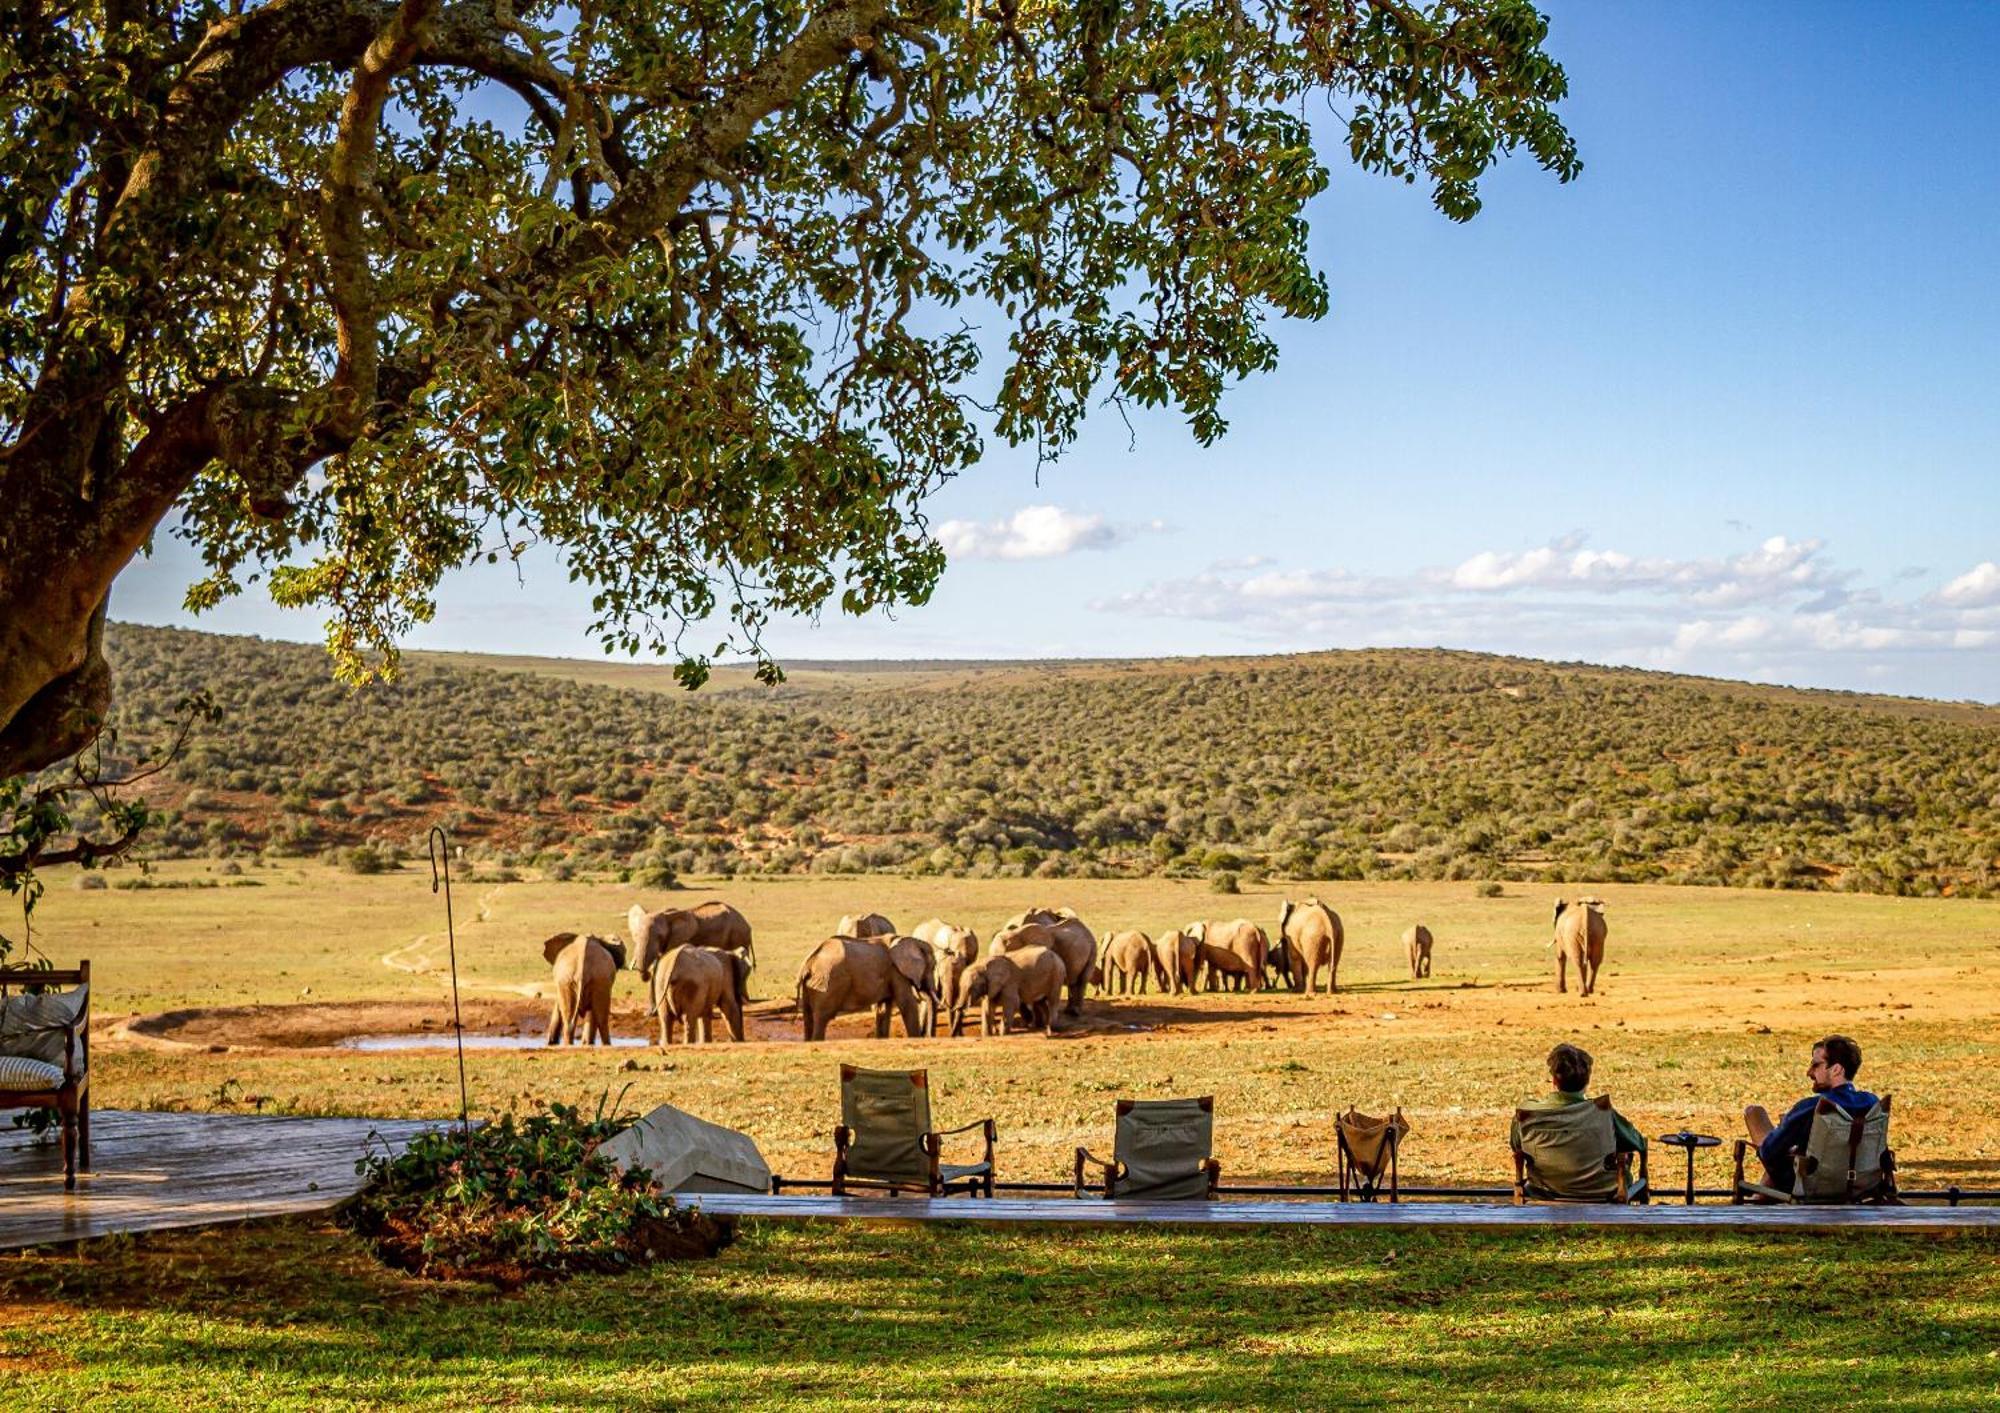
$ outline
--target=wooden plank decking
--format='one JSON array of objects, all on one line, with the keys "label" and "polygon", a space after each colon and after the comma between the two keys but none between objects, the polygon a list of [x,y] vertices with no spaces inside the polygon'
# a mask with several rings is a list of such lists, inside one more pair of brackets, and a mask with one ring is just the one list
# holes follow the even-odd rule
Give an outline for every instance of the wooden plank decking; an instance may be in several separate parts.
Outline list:
[{"label": "wooden plank decking", "polygon": [[75,1191],[64,1191],[59,1146],[35,1146],[25,1133],[0,1128],[0,1250],[94,1238],[117,1233],[195,1226],[330,1209],[359,1189],[355,1163],[373,1139],[373,1151],[399,1151],[417,1132],[436,1126],[435,1121],[304,1118],[105,1110],[92,1113],[92,1172],[79,1172]]},{"label": "wooden plank decking", "polygon": [[1090,1225],[1163,1224],[1215,1227],[1257,1225],[1477,1227],[1567,1226],[1780,1229],[1858,1228],[1930,1231],[2000,1228],[2000,1206],[1843,1207],[1655,1204],[1648,1206],[1480,1203],[1443,1201],[1356,1203],[1313,1201],[1111,1202],[1072,1199],[872,1198],[682,1194],[678,1198],[710,1214],[788,1219],[910,1222],[957,1221]]}]

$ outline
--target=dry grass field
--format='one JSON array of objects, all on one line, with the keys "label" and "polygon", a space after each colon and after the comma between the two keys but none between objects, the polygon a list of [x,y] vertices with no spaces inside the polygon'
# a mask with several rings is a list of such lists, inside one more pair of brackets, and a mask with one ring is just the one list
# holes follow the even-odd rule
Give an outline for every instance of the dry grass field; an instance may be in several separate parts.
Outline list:
[{"label": "dry grass field", "polygon": [[[1110,1230],[755,1223],[720,1258],[507,1293],[398,1275],[332,1223],[300,1219],[0,1257],[0,1407],[924,1407],[1544,1407],[1610,1399],[1646,1407],[1988,1407],[2000,1394],[2000,1268],[1991,1236],[1643,1231]],[[800,1043],[782,997],[799,957],[842,910],[878,907],[906,927],[937,911],[985,931],[1032,901],[1067,901],[1095,924],[1157,928],[1206,916],[1275,917],[1274,891],[1227,897],[1175,881],[1032,883],[869,879],[731,883],[762,941],[758,1041],[705,1048],[471,1052],[472,1105],[483,1114],[554,1100],[642,1108],[665,1099],[754,1133],[781,1172],[824,1176],[839,1060],[930,1067],[944,1123],[996,1116],[1003,1178],[1061,1180],[1076,1143],[1106,1144],[1115,1095],[1216,1094],[1218,1150],[1231,1179],[1327,1179],[1335,1167],[1330,1117],[1346,1104],[1401,1104],[1414,1121],[1405,1178],[1486,1184],[1504,1181],[1506,1108],[1541,1085],[1540,1057],[1557,1038],[1578,1039],[1599,1057],[1599,1081],[1649,1134],[1689,1125],[1725,1134],[1742,1102],[1793,1097],[1811,1038],[1837,1027],[1865,1046],[1864,1082],[1899,1096],[1896,1141],[1912,1184],[2000,1185],[2000,1086],[1991,1063],[2000,903],[1607,885],[1611,940],[1601,993],[1589,1000],[1548,989],[1547,889],[1480,898],[1470,883],[1345,885],[1324,890],[1350,935],[1339,996],[1244,995],[1090,1001],[1086,1025],[1057,1038],[867,1040]],[[357,1052],[333,1044],[358,1031],[439,1029],[448,1018],[442,905],[423,870],[356,878],[318,868],[251,868],[226,880],[188,863],[160,870],[164,882],[256,882],[250,888],[77,891],[60,878],[37,915],[39,941],[56,957],[90,956],[100,983],[95,1095],[99,1104],[443,1116],[457,1107],[449,1050]],[[458,889],[459,960],[473,1027],[533,1030],[544,1014],[538,940],[555,929],[617,929],[635,893],[619,884],[519,882]],[[1395,937],[1419,917],[1438,935],[1434,979],[1409,982]],[[619,1034],[642,1032],[635,982],[620,983]]]},{"label": "dry grass field", "polygon": [[[797,962],[843,911],[882,910],[905,929],[936,913],[988,934],[1005,917],[1036,902],[1073,905],[1092,926],[1158,930],[1204,917],[1276,921],[1278,886],[1219,897],[1197,882],[801,878],[728,882],[725,895],[750,917],[760,943],[751,1043],[697,1049],[483,1050],[468,1053],[474,1111],[492,1113],[554,1100],[642,1109],[665,1100],[753,1133],[782,1173],[823,1177],[837,1111],[836,1062],[929,1067],[942,1123],[997,1118],[1003,1179],[1062,1180],[1075,1145],[1107,1143],[1114,1097],[1215,1093],[1218,1151],[1229,1179],[1327,1181],[1334,1170],[1333,1113],[1401,1104],[1414,1125],[1404,1164],[1408,1181],[1504,1182],[1507,1109],[1542,1085],[1540,1058],[1556,1040],[1576,1040],[1598,1057],[1596,1081],[1650,1135],[1685,1127],[1729,1135],[1744,1102],[1787,1103],[1800,1092],[1808,1042],[1829,1030],[1855,1035],[1866,1053],[1863,1084],[1897,1096],[1896,1144],[1910,1185],[2000,1186],[2000,1096],[1989,1044],[2000,1007],[2000,903],[1648,886],[1570,886],[1606,898],[1611,940],[1598,996],[1554,995],[1546,940],[1553,889],[1509,884],[1503,897],[1479,898],[1472,883],[1285,884],[1281,894],[1319,893],[1343,916],[1348,938],[1337,997],[1282,993],[1091,999],[1084,1024],[1056,1038],[870,1039],[864,1017],[845,1018],[828,1044],[801,1044],[789,1002]],[[445,1030],[449,1020],[444,908],[423,865],[361,878],[310,865],[248,868],[227,887],[77,890],[58,874],[35,918],[37,943],[58,960],[90,956],[98,979],[95,1100],[100,1105],[405,1116],[456,1112],[456,1070],[445,1049],[355,1052],[336,1043],[357,1033]],[[539,1030],[547,1011],[539,940],[557,929],[620,933],[629,903],[697,902],[715,889],[648,895],[624,883],[456,884],[459,970],[470,1030]],[[1437,935],[1434,977],[1411,982],[1396,938],[1419,919]],[[622,1037],[646,1034],[637,979],[621,975],[614,1027]],[[163,865],[152,877],[168,884],[216,879],[208,863]],[[1704,1157],[1703,1183],[1724,1180],[1724,1149]]]}]

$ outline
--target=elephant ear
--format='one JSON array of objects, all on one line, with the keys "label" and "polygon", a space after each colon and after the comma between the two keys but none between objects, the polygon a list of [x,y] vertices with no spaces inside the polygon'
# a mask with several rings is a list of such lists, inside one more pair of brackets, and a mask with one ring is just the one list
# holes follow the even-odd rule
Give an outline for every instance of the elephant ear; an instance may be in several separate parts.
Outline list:
[{"label": "elephant ear", "polygon": [[929,950],[926,946],[922,955],[912,948],[891,948],[892,962],[896,970],[914,986],[921,988],[927,984],[927,974],[931,969],[927,954]]},{"label": "elephant ear", "polygon": [[606,938],[598,938],[598,943],[612,956],[615,970],[624,970],[627,966],[627,950],[625,944]]},{"label": "elephant ear", "polygon": [[1294,904],[1288,899],[1284,899],[1281,905],[1280,920],[1280,931],[1283,932],[1294,909]]},{"label": "elephant ear", "polygon": [[1559,922],[1568,905],[1566,900],[1559,898],[1555,901],[1552,921],[1552,925]]},{"label": "elephant ear", "polygon": [[751,968],[748,957],[740,953],[730,953],[728,957],[734,976],[737,995],[739,1000],[745,996]]},{"label": "elephant ear", "polygon": [[570,932],[554,934],[543,943],[544,958],[549,964],[553,965],[561,953],[576,940],[577,934]]}]

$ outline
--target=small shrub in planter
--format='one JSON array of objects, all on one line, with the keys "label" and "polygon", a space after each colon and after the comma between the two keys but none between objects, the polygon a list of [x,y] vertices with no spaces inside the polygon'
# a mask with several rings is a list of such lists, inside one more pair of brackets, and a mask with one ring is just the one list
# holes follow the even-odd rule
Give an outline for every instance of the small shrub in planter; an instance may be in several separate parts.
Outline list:
[{"label": "small shrub in planter", "polygon": [[469,1147],[461,1129],[453,1128],[420,1135],[399,1157],[369,1157],[356,1166],[369,1181],[347,1210],[346,1219],[386,1263],[426,1278],[483,1280],[507,1289],[587,1271],[615,1271],[657,1260],[710,1257],[734,1240],[734,1221],[702,1216],[655,1193],[649,1173],[636,1169],[622,1173],[594,1154],[595,1145],[630,1124],[626,1119],[585,1118],[572,1106],[556,1104],[519,1122],[511,1114],[472,1131]]}]

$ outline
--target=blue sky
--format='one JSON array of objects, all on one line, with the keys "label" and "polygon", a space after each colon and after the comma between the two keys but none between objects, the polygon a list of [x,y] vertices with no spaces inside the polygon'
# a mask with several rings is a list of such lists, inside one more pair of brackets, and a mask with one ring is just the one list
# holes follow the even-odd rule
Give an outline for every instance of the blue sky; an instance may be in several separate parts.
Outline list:
[{"label": "blue sky", "polygon": [[[2000,111],[1989,66],[2000,45],[2000,5],[1547,3],[1573,93],[1563,110],[1587,165],[1566,188],[1524,162],[1488,179],[1485,212],[1465,227],[1446,223],[1418,190],[1355,173],[1329,148],[1334,185],[1313,211],[1313,252],[1333,295],[1328,319],[1278,327],[1281,367],[1231,394],[1231,435],[1202,449],[1173,417],[1100,414],[1074,452],[1050,466],[1002,447],[932,501],[931,516],[953,562],[931,604],[889,616],[777,625],[768,638],[782,658],[1086,656],[1280,652],[1377,645],[1436,645],[1941,697],[2000,700],[2000,259]],[[587,599],[552,557],[453,577],[412,646],[593,657]],[[194,571],[185,547],[162,537],[156,556],[129,569],[114,592],[114,617],[316,640],[319,624],[248,595],[197,621],[178,606]]]}]

